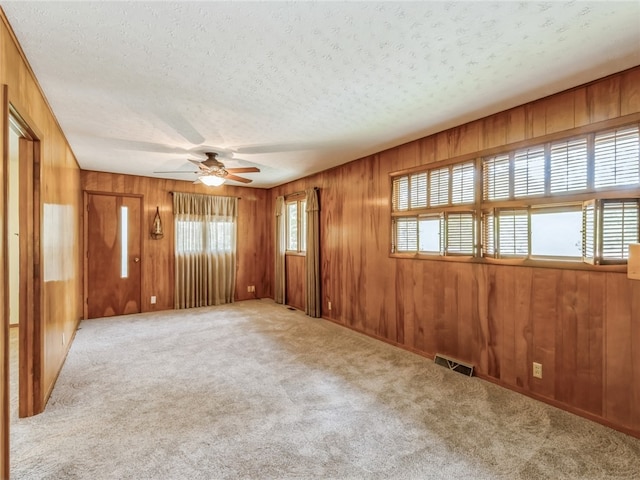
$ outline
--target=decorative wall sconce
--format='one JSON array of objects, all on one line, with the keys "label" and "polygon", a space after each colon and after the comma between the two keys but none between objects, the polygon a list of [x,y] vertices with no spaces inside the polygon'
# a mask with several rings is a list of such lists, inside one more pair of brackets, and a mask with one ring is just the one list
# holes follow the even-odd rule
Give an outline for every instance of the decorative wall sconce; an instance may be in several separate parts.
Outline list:
[{"label": "decorative wall sconce", "polygon": [[159,212],[159,206],[156,206],[156,212],[154,218],[150,235],[152,239],[157,240],[163,238],[164,234],[161,220]]}]

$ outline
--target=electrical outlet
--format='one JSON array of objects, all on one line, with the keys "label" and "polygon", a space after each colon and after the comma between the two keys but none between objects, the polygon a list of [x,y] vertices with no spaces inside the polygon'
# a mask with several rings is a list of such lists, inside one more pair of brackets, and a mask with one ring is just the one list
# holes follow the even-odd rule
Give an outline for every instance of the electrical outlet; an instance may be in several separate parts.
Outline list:
[{"label": "electrical outlet", "polygon": [[332,307],[331,301],[328,301],[328,310],[331,311]]},{"label": "electrical outlet", "polygon": [[254,293],[255,293],[255,286],[253,285],[249,288],[251,288],[251,292]]},{"label": "electrical outlet", "polygon": [[535,362],[533,362],[533,377],[537,378],[542,379],[542,364]]},{"label": "electrical outlet", "polygon": [[250,293],[251,291],[251,286],[247,286],[247,292]]},{"label": "electrical outlet", "polygon": [[156,300],[157,300],[156,296],[151,296],[150,303],[152,304],[156,304]]}]

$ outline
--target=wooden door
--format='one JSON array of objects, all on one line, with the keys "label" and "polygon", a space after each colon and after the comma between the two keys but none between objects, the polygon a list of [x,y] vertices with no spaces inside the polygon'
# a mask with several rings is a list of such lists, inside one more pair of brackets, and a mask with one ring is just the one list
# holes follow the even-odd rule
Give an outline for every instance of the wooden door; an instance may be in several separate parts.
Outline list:
[{"label": "wooden door", "polygon": [[86,231],[87,247],[87,279],[86,292],[87,318],[94,318],[135,313],[139,313],[141,309],[141,271],[142,257],[141,253],[142,202],[140,197],[95,193],[86,193],[87,211]]}]

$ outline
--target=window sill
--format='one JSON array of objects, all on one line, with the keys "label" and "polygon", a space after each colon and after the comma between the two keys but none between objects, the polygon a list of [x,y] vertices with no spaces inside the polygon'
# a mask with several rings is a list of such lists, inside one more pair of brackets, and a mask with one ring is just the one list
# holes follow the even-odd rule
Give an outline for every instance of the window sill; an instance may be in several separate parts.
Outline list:
[{"label": "window sill", "polygon": [[306,252],[287,251],[285,252],[285,256],[295,256],[304,257],[306,256]]},{"label": "window sill", "polygon": [[390,253],[389,258],[433,261],[445,262],[464,263],[527,267],[536,268],[545,268],[586,271],[602,272],[627,273],[627,264],[594,265],[577,261],[542,260],[522,259],[507,259],[479,258],[468,256],[446,256],[430,255],[411,253]]}]

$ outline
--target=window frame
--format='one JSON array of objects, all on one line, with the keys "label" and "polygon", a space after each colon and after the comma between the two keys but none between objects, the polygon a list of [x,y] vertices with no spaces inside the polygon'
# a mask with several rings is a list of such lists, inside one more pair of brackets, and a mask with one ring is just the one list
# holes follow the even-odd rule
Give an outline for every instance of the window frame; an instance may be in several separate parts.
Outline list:
[{"label": "window frame", "polygon": [[[493,148],[397,172],[390,173],[391,191],[390,207],[391,213],[391,223],[390,256],[488,263],[526,265],[557,268],[586,269],[599,269],[623,272],[627,260],[601,258],[603,238],[598,237],[593,240],[595,258],[591,259],[585,254],[584,229],[584,212],[582,230],[578,233],[582,238],[582,256],[531,255],[531,210],[539,212],[545,209],[575,211],[589,205],[595,206],[594,221],[602,221],[601,206],[610,202],[635,201],[638,205],[638,228],[633,232],[640,238],[640,179],[637,183],[596,187],[595,158],[595,138],[629,129],[635,130],[630,162],[634,168],[640,168],[640,159],[635,163],[635,148],[640,130],[640,114],[634,116],[632,122],[615,119],[566,132],[548,135],[531,140],[516,142],[512,145]],[[464,256],[420,251],[419,239],[415,251],[397,251],[396,224],[400,218],[444,215],[448,212],[462,209],[460,205],[451,205],[451,193],[449,193],[449,203],[445,205],[431,205],[431,191],[427,192],[428,207],[399,209],[394,208],[398,203],[394,187],[398,178],[425,174],[430,188],[431,172],[448,168],[450,173],[457,165],[474,163],[474,202],[466,207],[474,212],[474,254]],[[507,209],[522,209],[528,211],[528,250],[526,256],[490,255],[485,244],[485,217],[488,211],[503,211]],[[530,194],[516,195],[514,177],[515,173],[514,158],[520,153],[540,150],[544,151],[544,188]],[[487,198],[486,163],[489,158],[508,157],[508,195],[503,195],[498,198]],[[578,167],[580,178],[573,179],[571,170]],[[632,173],[632,179],[640,177]],[[451,174],[449,174],[449,186],[451,186]],[[630,163],[623,158],[622,163]]]},{"label": "window frame", "polygon": [[[285,254],[290,255],[295,255],[306,256],[306,198],[289,198],[285,200],[285,215],[286,237]],[[291,205],[295,205],[296,215],[296,243],[295,248],[291,248],[292,246],[290,242],[291,238],[290,231],[290,226],[291,226],[289,209]]]}]

